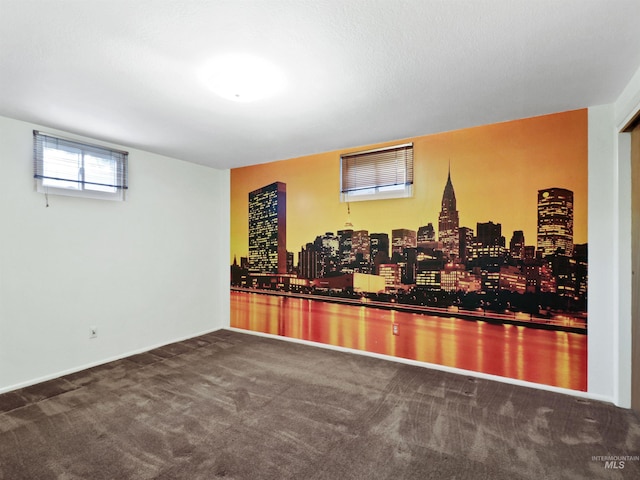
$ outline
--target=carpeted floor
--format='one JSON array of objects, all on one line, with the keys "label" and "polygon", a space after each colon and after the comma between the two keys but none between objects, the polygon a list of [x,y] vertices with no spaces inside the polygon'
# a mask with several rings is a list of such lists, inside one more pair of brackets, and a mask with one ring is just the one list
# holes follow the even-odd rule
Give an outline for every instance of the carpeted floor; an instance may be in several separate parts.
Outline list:
[{"label": "carpeted floor", "polygon": [[328,479],[332,480],[377,479],[640,479],[640,460],[628,458],[614,463],[593,457],[640,455],[640,422],[633,412],[607,404],[377,359],[223,330],[0,396],[0,479]]}]

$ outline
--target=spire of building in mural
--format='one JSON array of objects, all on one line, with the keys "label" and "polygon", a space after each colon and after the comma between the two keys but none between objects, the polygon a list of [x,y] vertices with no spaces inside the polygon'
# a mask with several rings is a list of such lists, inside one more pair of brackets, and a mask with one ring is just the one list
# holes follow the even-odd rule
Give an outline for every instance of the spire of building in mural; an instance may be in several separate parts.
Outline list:
[{"label": "spire of building in mural", "polygon": [[456,200],[454,188],[452,184],[451,177],[451,168],[449,160],[448,175],[447,180],[444,191],[442,199],[442,211],[455,212],[456,210]]},{"label": "spire of building in mural", "polygon": [[459,239],[458,237],[459,219],[454,188],[451,179],[451,166],[449,160],[448,174],[447,181],[444,189],[439,217],[438,230],[438,241],[442,243],[443,250],[451,259],[459,256]]},{"label": "spire of building in mural", "polygon": [[344,225],[344,229],[347,230],[354,230],[354,226],[352,222],[351,223],[350,210],[350,205],[351,204],[347,203],[347,219]]}]

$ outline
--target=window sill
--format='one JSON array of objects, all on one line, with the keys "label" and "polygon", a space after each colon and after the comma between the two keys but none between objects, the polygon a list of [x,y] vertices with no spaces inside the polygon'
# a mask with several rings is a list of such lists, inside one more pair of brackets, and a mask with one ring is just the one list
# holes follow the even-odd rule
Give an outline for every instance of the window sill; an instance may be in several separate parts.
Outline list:
[{"label": "window sill", "polygon": [[357,193],[340,193],[340,201],[344,203],[348,202],[349,203],[363,201],[385,200],[407,198],[413,197],[413,185],[407,185],[402,188],[398,189],[382,191],[369,191]]}]

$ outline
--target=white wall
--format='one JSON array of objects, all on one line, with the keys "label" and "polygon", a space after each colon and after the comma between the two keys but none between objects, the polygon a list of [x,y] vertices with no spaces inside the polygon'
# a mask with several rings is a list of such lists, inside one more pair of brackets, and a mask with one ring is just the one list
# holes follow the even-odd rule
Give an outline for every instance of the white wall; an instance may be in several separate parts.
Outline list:
[{"label": "white wall", "polygon": [[614,104],[589,108],[589,307],[588,366],[588,391],[590,396],[610,401],[621,407],[629,408],[631,403],[631,184],[630,139],[629,133],[619,133],[640,109],[640,69],[638,69]]},{"label": "white wall", "polygon": [[[228,277],[229,227],[229,173],[129,148],[129,189],[125,203],[50,195],[50,207],[46,209],[44,196],[35,192],[32,174],[32,129],[53,133],[62,132],[0,117],[0,223],[0,391],[6,391],[157,346],[228,326],[229,312]],[[89,328],[97,325],[99,337],[89,340]]]},{"label": "white wall", "polygon": [[588,373],[587,386],[590,396],[613,402],[615,359],[613,353],[617,323],[615,312],[616,300],[614,281],[616,277],[615,246],[612,235],[615,230],[616,188],[614,163],[614,129],[613,125],[614,111],[612,104],[589,108],[588,120],[589,141],[588,226],[589,274],[588,323]]}]

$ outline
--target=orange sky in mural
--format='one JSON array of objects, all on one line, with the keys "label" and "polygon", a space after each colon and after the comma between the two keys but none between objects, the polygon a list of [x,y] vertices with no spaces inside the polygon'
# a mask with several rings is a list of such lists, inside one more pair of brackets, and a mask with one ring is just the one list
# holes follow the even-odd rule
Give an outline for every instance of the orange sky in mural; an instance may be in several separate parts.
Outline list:
[{"label": "orange sky in mural", "polygon": [[[378,146],[414,141],[414,198],[351,203],[351,220],[356,230],[367,230],[371,233],[388,233],[390,238],[392,229],[403,228],[416,230],[421,226],[432,222],[437,231],[439,213],[449,165],[459,213],[460,225],[476,229],[476,222],[501,223],[507,246],[514,230],[524,230],[526,245],[536,245],[537,211],[537,190],[553,187],[565,188],[574,191],[574,244],[587,243],[587,174],[588,152],[587,109],[573,111],[390,142]],[[339,201],[339,158],[341,153],[370,149],[374,145],[240,168],[231,170],[231,259],[248,255],[248,192],[277,181],[287,184],[287,250],[294,252],[294,264],[301,246],[314,241],[316,236],[342,229],[347,219],[347,205]]]}]

